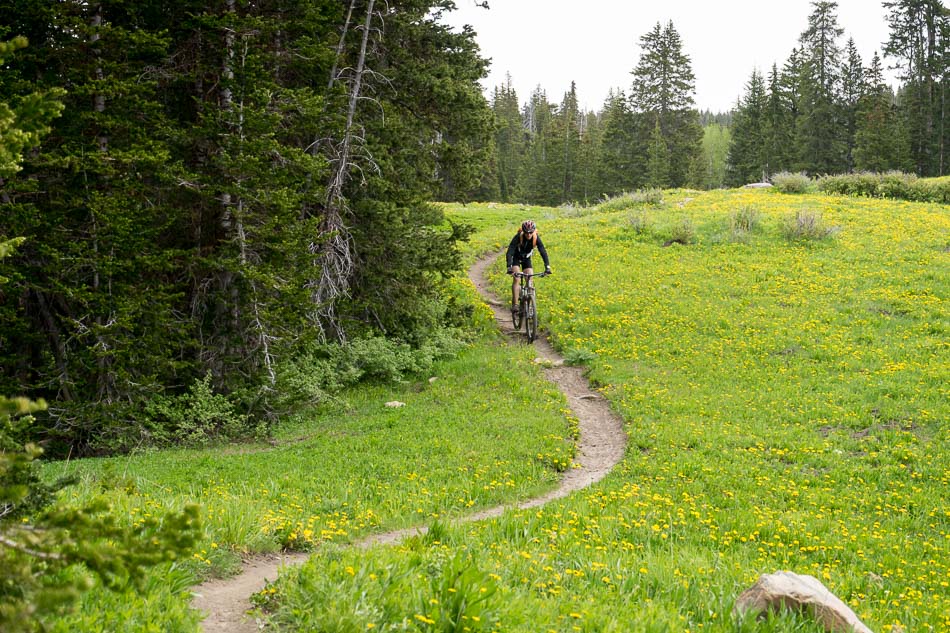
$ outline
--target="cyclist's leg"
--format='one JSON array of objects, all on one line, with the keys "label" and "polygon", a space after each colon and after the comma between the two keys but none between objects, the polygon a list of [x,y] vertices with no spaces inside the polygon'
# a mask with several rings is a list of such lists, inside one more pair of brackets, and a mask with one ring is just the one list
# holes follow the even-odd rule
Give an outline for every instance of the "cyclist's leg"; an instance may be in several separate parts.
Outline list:
[{"label": "cyclist's leg", "polygon": [[520,278],[516,276],[521,270],[520,266],[516,265],[512,265],[512,271],[515,275],[512,282],[512,301],[511,305],[513,310],[517,309],[520,290]]}]

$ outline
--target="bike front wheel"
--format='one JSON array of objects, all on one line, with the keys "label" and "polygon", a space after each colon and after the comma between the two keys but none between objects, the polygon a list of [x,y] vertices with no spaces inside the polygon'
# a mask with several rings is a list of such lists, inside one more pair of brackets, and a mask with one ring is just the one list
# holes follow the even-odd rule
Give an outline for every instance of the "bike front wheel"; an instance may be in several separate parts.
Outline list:
[{"label": "bike front wheel", "polygon": [[536,338],[537,334],[538,322],[535,296],[533,290],[529,295],[525,309],[525,327],[528,340],[532,343]]}]

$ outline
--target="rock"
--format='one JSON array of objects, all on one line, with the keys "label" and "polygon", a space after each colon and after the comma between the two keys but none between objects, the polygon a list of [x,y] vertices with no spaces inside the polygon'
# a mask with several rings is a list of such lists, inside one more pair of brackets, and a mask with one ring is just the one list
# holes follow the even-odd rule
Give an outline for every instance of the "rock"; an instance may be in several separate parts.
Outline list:
[{"label": "rock", "polygon": [[692,201],[695,198],[691,198],[687,197],[688,198],[684,198],[681,202],[677,203],[677,207],[680,208],[685,208],[686,204]]},{"label": "rock", "polygon": [[760,613],[785,609],[806,613],[816,620],[826,631],[837,633],[873,633],[870,629],[861,622],[853,611],[814,577],[786,571],[762,575],[754,585],[739,596],[733,610],[734,616],[749,612]]},{"label": "rock", "polygon": [[438,377],[433,377],[435,376],[428,378],[428,381],[430,384],[435,383],[438,379]]},{"label": "rock", "polygon": [[390,401],[385,403],[385,406],[389,408],[398,408],[406,406],[407,405],[403,402],[397,401]]},{"label": "rock", "polygon": [[759,182],[757,183],[751,183],[744,186],[743,188],[749,188],[753,189],[758,188],[770,188],[774,186],[770,183],[766,182]]}]

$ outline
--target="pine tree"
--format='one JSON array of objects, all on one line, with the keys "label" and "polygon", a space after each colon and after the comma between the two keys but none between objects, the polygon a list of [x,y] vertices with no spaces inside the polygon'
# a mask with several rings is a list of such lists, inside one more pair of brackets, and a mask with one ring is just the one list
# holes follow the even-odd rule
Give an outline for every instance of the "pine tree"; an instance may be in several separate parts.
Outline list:
[{"label": "pine tree", "polygon": [[517,94],[511,84],[511,76],[507,75],[505,84],[495,88],[492,101],[492,108],[495,118],[495,149],[497,160],[499,194],[501,202],[509,202],[519,199],[520,193],[518,175],[524,159],[525,138]]},{"label": "pine tree", "polygon": [[699,184],[700,188],[708,190],[721,188],[727,185],[727,166],[729,150],[732,143],[731,136],[731,127],[725,126],[716,121],[705,126],[703,142],[703,168],[702,179]]},{"label": "pine tree", "polygon": [[[770,178],[772,174],[795,169],[796,162],[793,142],[795,131],[795,120],[797,112],[797,94],[794,90],[795,83],[786,75],[782,75],[774,63],[769,78],[766,109],[765,148],[767,164],[766,177]],[[796,54],[794,50],[789,60],[793,60]],[[790,61],[790,66],[794,68],[794,62]],[[794,69],[788,71],[794,73]]]},{"label": "pine tree", "polygon": [[644,160],[647,146],[645,142],[641,144],[637,131],[637,119],[629,107],[629,102],[623,91],[611,92],[607,98],[602,111],[602,124],[601,141],[597,152],[596,175],[597,189],[601,195],[614,196],[626,191],[631,191],[643,185],[646,168]]},{"label": "pine tree", "polygon": [[558,168],[560,162],[554,147],[553,119],[555,112],[555,106],[549,102],[545,91],[539,85],[532,93],[524,109],[523,117],[528,135],[527,159],[524,164],[521,179],[524,185],[524,195],[526,200],[536,204],[559,205],[559,195],[562,190],[561,174]]},{"label": "pine tree", "polygon": [[601,117],[595,112],[584,111],[580,113],[578,130],[580,137],[580,142],[574,186],[575,197],[584,204],[590,204],[599,197],[600,192],[598,188],[596,175],[598,150],[602,142],[602,134]]},{"label": "pine tree", "polygon": [[564,96],[553,122],[556,153],[559,163],[560,179],[562,184],[559,199],[560,203],[570,202],[576,200],[574,188],[577,177],[578,157],[580,146],[580,118],[581,114],[579,110],[575,83],[572,81],[570,89]]},{"label": "pine tree", "polygon": [[875,53],[865,77],[866,88],[857,105],[854,157],[854,169],[862,171],[883,172],[893,170],[905,170],[912,169],[909,141],[891,89],[884,81],[881,58]]},{"label": "pine tree", "polygon": [[50,450],[121,448],[167,433],[161,422],[144,420],[143,404],[155,394],[183,395],[209,372],[215,391],[261,421],[283,407],[279,367],[320,334],[338,340],[383,333],[418,345],[444,321],[444,303],[438,299],[439,281],[454,273],[457,232],[445,233],[441,213],[425,201],[449,194],[463,199],[476,189],[492,146],[491,113],[478,85],[487,70],[470,30],[458,34],[438,21],[439,1],[281,0],[264,3],[142,0],[97,3],[22,2],[2,11],[4,27],[25,34],[36,43],[0,77],[3,98],[46,92],[68,84],[64,114],[37,150],[24,157],[23,177],[2,186],[0,235],[14,228],[29,240],[1,267],[17,271],[0,299],[0,337],[19,342],[14,351],[0,360],[0,391],[57,399],[57,406],[37,416],[37,433],[49,432]]},{"label": "pine tree", "polygon": [[865,83],[863,63],[852,37],[848,39],[845,51],[846,59],[842,72],[841,95],[842,120],[844,125],[846,152],[846,168],[850,173],[854,168],[854,162],[853,155],[857,125],[858,104],[865,91]]},{"label": "pine tree", "polygon": [[576,87],[572,81],[571,89],[566,93],[558,107],[548,106],[550,116],[543,132],[543,140],[540,135],[535,138],[544,142],[543,165],[538,166],[537,181],[543,183],[542,194],[545,204],[559,204],[576,200],[574,190],[578,167],[578,157],[581,142],[580,125],[581,114],[578,107]]},{"label": "pine tree", "polygon": [[[58,395],[69,414],[56,425],[79,435],[92,431],[90,427],[74,429],[78,409],[90,401],[107,409],[154,392],[154,375],[173,375],[180,367],[175,344],[183,324],[158,319],[176,302],[165,283],[176,263],[168,251],[180,245],[162,235],[177,235],[176,214],[166,204],[172,176],[168,150],[158,139],[169,126],[163,114],[155,76],[146,69],[161,66],[168,44],[166,36],[137,28],[138,20],[151,9],[147,4],[123,5],[62,3],[50,8],[28,3],[15,13],[9,27],[34,39],[36,44],[15,64],[4,89],[7,94],[69,85],[64,116],[57,120],[42,149],[24,160],[24,174],[30,177],[11,187],[12,202],[0,214],[0,231],[13,224],[29,239],[13,261],[20,273],[8,293],[13,329],[19,329],[22,357],[34,359],[26,373],[21,360],[9,359],[20,370],[6,375],[17,391],[40,383],[54,386],[47,396]],[[89,412],[80,417],[97,425],[96,416]]]},{"label": "pine tree", "polygon": [[640,38],[642,53],[636,68],[632,72],[634,79],[631,94],[631,109],[643,119],[640,129],[644,142],[648,137],[653,144],[654,123],[658,123],[669,154],[669,184],[674,187],[686,184],[690,167],[701,153],[702,129],[693,98],[695,80],[689,58],[682,50],[682,40],[671,21],[664,29],[658,22],[654,29]]},{"label": "pine tree", "polygon": [[905,85],[900,92],[900,106],[906,118],[912,156],[916,171],[922,175],[944,175],[950,168],[947,158],[947,137],[950,132],[946,123],[947,82],[949,51],[950,15],[941,0],[890,0],[882,4],[888,10],[889,38],[884,48],[884,55],[895,59]]},{"label": "pine tree", "polygon": [[753,71],[743,97],[738,104],[735,114],[732,130],[732,139],[727,162],[727,182],[735,187],[751,182],[759,182],[768,176],[768,100],[762,75],[757,71]]},{"label": "pine tree", "polygon": [[797,142],[800,161],[803,169],[813,174],[838,173],[846,168],[846,145],[844,137],[839,102],[841,78],[841,50],[837,42],[843,31],[837,24],[837,2],[820,1],[812,3],[813,11],[808,20],[808,27],[802,34],[800,38],[804,60],[801,77],[800,112],[797,122]]}]

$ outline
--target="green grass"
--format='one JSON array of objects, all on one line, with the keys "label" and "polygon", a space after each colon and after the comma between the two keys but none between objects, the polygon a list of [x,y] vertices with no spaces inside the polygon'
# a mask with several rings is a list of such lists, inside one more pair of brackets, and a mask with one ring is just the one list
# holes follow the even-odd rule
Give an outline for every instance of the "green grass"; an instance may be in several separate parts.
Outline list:
[{"label": "green grass", "polygon": [[[818,577],[875,631],[950,631],[950,410],[948,212],[946,206],[746,190],[704,194],[678,192],[650,214],[650,231],[636,232],[630,223],[631,210],[569,216],[553,211],[540,225],[557,275],[538,286],[542,321],[563,351],[588,363],[590,374],[625,418],[631,443],[622,466],[595,487],[546,506],[463,527],[438,526],[437,533],[394,547],[362,551],[328,548],[261,597],[276,621],[302,631],[816,631],[821,627],[800,615],[776,616],[762,623],[736,622],[730,614],[735,598],[761,574],[785,569]],[[522,212],[471,205],[449,211],[454,220],[473,218],[484,228],[479,242],[501,248],[501,237],[512,234]],[[789,242],[782,237],[782,219],[803,210],[815,210],[836,233],[820,241]],[[731,215],[745,206],[758,210],[757,228],[739,241],[731,238]],[[695,243],[663,245],[686,220],[695,227]],[[509,283],[499,262],[492,274],[497,291],[505,292]]]},{"label": "green grass", "polygon": [[[77,502],[100,496],[131,521],[191,502],[202,503],[207,539],[191,560],[155,571],[146,583],[146,591],[120,595],[95,588],[76,615],[56,621],[56,631],[194,630],[196,618],[188,612],[189,586],[201,576],[227,574],[235,569],[237,553],[271,551],[283,548],[309,550],[351,541],[369,533],[449,519],[481,508],[528,498],[555,485],[561,467],[574,454],[563,398],[540,374],[530,348],[505,346],[490,337],[461,353],[458,358],[437,364],[435,372],[399,386],[364,385],[345,393],[333,405],[284,423],[271,443],[233,445],[206,450],[155,451],[129,456],[48,464],[46,475],[76,474],[81,482],[68,493]],[[397,400],[406,404],[400,408],[386,408],[384,403]]]}]

